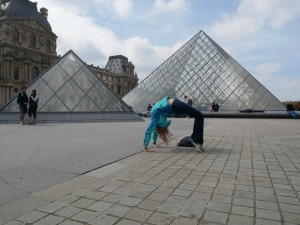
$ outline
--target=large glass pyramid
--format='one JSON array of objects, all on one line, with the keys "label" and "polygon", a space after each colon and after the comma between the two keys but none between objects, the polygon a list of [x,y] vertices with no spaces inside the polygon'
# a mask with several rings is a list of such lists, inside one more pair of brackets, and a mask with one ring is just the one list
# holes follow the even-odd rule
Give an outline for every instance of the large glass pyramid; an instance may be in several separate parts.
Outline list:
[{"label": "large glass pyramid", "polygon": [[[128,106],[103,83],[87,66],[71,49],[56,63],[30,84],[27,90],[27,94],[30,94],[33,89],[36,89],[39,97],[39,103],[38,112],[132,112],[131,108]],[[15,98],[0,110],[3,112],[19,112],[19,108]]]},{"label": "large glass pyramid", "polygon": [[226,111],[233,110],[238,110],[247,108],[264,110],[285,110],[280,101],[261,84],[246,70],[238,63],[207,35],[202,31],[200,31],[169,58],[156,69],[148,76],[136,87],[122,99],[138,113],[146,111],[146,108],[149,103],[153,104],[165,96],[172,98],[181,98],[186,95],[193,100],[193,106],[203,111],[208,111],[213,102],[220,104],[220,110]]}]

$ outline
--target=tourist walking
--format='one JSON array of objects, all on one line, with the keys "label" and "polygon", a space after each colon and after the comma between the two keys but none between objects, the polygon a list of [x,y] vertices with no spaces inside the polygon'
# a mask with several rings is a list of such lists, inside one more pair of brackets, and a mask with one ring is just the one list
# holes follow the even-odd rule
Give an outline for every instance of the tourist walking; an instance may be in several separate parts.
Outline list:
[{"label": "tourist walking", "polygon": [[20,93],[18,94],[17,99],[17,104],[19,104],[19,111],[20,109],[19,116],[19,123],[22,125],[26,124],[25,123],[24,121],[25,115],[27,112],[28,97],[26,92],[27,88],[28,87],[23,86]]},{"label": "tourist walking", "polygon": [[288,102],[286,106],[286,109],[288,113],[292,118],[296,119],[297,117],[297,115],[294,111],[294,107],[292,103],[290,102]]},{"label": "tourist walking", "polygon": [[171,123],[172,122],[167,120],[167,116],[170,116],[176,114],[185,114],[195,118],[194,121],[193,132],[191,136],[191,141],[196,149],[200,152],[204,152],[203,145],[204,116],[200,111],[184,102],[177,99],[172,99],[168,97],[164,97],[163,99],[158,102],[152,107],[151,114],[151,120],[145,133],[144,144],[144,149],[148,152],[153,152],[153,150],[148,149],[148,145],[152,136],[154,146],[157,147],[156,143],[158,135],[162,140],[167,146],[171,138],[171,134],[168,128]]},{"label": "tourist walking", "polygon": [[29,107],[28,111],[29,117],[29,124],[31,125],[36,124],[36,122],[37,114],[36,114],[38,106],[38,101],[39,99],[36,93],[36,89],[34,89],[34,91],[33,89],[29,98]]}]

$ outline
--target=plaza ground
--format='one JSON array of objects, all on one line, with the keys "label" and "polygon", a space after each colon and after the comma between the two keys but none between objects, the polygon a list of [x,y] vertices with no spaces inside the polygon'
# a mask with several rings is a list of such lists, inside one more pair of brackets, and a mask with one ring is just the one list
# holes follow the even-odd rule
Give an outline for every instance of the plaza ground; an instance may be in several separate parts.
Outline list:
[{"label": "plaza ground", "polygon": [[35,126],[0,125],[1,140],[0,177],[1,192],[0,197],[2,201],[0,208],[0,224],[14,225],[29,224],[59,224],[64,225],[95,224],[130,224],[134,225],[143,224],[155,225],[168,224],[249,224],[257,225],[270,224],[275,225],[280,224],[291,225],[300,223],[300,121],[291,119],[257,119],[241,118],[237,119],[211,118],[205,119],[205,153],[198,153],[194,148],[179,148],[175,145],[181,138],[191,133],[193,119],[183,119],[172,119],[171,129],[174,138],[168,147],[163,145],[153,153],[143,152],[142,145],[144,132],[148,122],[122,123],[43,124]]}]

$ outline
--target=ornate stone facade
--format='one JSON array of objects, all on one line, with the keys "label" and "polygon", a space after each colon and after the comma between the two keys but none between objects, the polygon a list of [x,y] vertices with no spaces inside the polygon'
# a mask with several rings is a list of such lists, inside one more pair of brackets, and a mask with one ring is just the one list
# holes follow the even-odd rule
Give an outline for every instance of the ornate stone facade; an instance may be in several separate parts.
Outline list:
[{"label": "ornate stone facade", "polygon": [[[52,29],[47,19],[48,11],[46,8],[41,8],[39,13],[37,9],[37,3],[26,0],[0,0],[0,107],[4,105],[18,93],[22,86],[26,86],[33,80],[40,75],[56,61],[59,57],[56,52],[57,42],[57,36],[52,31]],[[138,78],[134,71],[134,66],[125,56],[110,56],[107,66],[113,60],[121,60],[122,67],[117,72],[108,67],[104,69],[90,65],[93,72],[101,79],[118,95],[122,98],[138,84]]]},{"label": "ornate stone facade", "polygon": [[[17,94],[21,87],[26,85],[34,79],[54,63],[58,58],[56,51],[56,44],[57,36],[53,33],[49,24],[47,21],[47,9],[44,8],[38,13],[36,4],[26,0],[1,0],[0,3],[1,8],[0,9],[0,106],[2,106],[12,98],[16,94]],[[31,16],[26,18],[21,14],[25,12],[20,10],[20,6],[24,6],[24,11],[26,8],[27,14]]]},{"label": "ornate stone facade", "polygon": [[110,56],[107,64],[105,68],[106,69],[104,69],[90,65],[90,67],[95,74],[106,83],[108,87],[112,89],[119,97],[123,97],[128,93],[136,86],[138,85],[138,77],[136,73],[134,73],[134,66],[130,61],[129,63],[127,58],[121,55],[116,55],[118,56]]}]

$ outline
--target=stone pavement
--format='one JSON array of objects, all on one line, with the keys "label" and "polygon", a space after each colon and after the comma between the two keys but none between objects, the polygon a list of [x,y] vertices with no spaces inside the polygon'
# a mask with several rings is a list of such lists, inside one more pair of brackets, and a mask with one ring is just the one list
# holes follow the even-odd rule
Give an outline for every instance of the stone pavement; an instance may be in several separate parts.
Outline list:
[{"label": "stone pavement", "polygon": [[[154,225],[173,224],[171,225],[222,224],[255,225],[300,224],[300,120],[282,119],[205,119],[205,153],[198,153],[192,148],[176,148],[176,143],[183,136],[177,136],[168,147],[158,148],[155,153],[141,152],[93,171],[74,178],[4,205],[0,206],[0,224],[13,225],[29,224],[40,225],[76,225],[83,224],[96,225],[100,224],[137,225],[141,224]],[[172,123],[176,128],[176,119]]]}]

